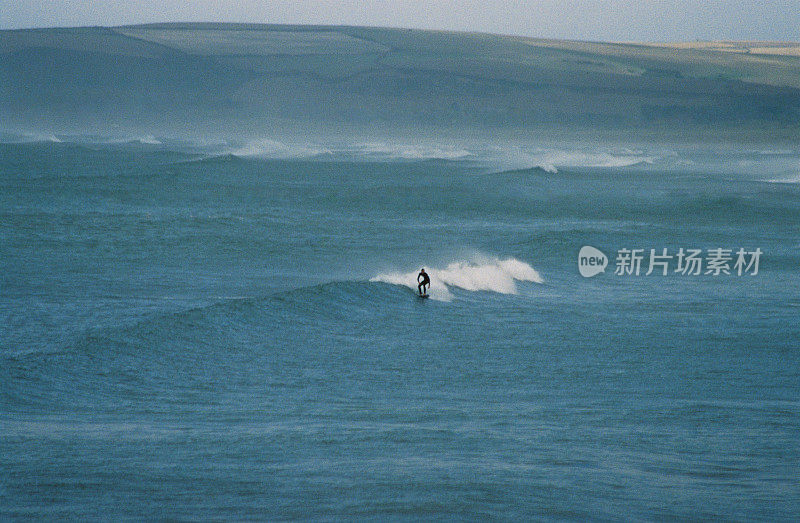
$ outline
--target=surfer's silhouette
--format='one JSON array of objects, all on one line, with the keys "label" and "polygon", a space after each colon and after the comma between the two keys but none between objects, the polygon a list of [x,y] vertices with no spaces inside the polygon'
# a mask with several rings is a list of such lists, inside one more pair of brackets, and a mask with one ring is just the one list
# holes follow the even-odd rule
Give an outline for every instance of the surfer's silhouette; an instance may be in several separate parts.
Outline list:
[{"label": "surfer's silhouette", "polygon": [[417,277],[419,294],[422,295],[427,295],[427,288],[430,284],[430,278],[423,267]]}]

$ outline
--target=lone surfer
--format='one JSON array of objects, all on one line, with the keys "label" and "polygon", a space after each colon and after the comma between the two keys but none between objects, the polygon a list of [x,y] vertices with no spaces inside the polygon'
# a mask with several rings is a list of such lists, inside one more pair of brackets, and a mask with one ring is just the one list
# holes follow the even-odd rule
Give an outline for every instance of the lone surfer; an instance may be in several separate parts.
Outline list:
[{"label": "lone surfer", "polygon": [[422,296],[427,294],[427,288],[430,284],[430,278],[423,267],[417,277],[419,294]]}]

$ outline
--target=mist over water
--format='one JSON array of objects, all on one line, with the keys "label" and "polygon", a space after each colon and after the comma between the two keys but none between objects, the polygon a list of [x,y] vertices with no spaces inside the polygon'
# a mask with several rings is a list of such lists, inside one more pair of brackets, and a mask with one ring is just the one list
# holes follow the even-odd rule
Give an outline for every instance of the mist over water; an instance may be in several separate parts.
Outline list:
[{"label": "mist over water", "polygon": [[[692,99],[699,118],[721,118],[699,107],[720,99],[694,96],[725,81],[687,67],[680,77],[629,55],[625,75],[608,56],[577,60],[574,50],[528,50],[529,44],[480,37],[348,28],[277,37],[260,27],[213,34],[215,38],[154,27],[0,34],[1,74],[56,57],[54,77],[109,67],[97,38],[136,74],[115,90],[88,90],[81,76],[69,90],[31,95],[8,114],[0,142],[0,518],[43,519],[799,519],[800,387],[798,268],[800,264],[800,149],[780,132],[748,135],[770,111],[769,87],[737,84],[736,95],[756,104],[725,109],[737,123],[706,137],[692,123],[668,133],[653,131],[638,118],[644,113],[663,125],[668,109],[683,115]],[[505,111],[572,80],[552,73],[566,64],[611,74],[621,96],[681,87],[670,104],[656,104],[615,131],[617,99],[604,90],[604,126],[588,127],[585,107],[571,116],[557,99],[548,105],[549,116],[526,102],[512,119]],[[761,249],[759,274],[650,274],[614,275],[620,249]],[[62,121],[56,100],[90,100],[83,118],[105,107],[122,95],[118,113],[102,125]],[[588,279],[579,275],[577,254],[590,245],[610,258],[606,271]],[[32,65],[28,75],[0,85],[0,103],[13,109],[12,97],[45,73]],[[178,109],[204,110],[167,123],[147,113],[174,95]],[[563,117],[564,129],[515,131],[525,118],[556,119]],[[422,266],[431,274],[430,300],[417,299],[416,275]],[[491,63],[467,60],[461,38],[480,46]],[[304,115],[281,130],[255,116],[284,117],[284,112]],[[209,75],[201,88],[172,91],[202,70]],[[167,87],[140,98],[126,97],[138,88],[163,81]],[[505,61],[535,52],[536,60],[503,69]],[[788,87],[780,106],[791,117],[795,94]],[[292,106],[280,106],[289,96],[290,75],[298,84]],[[262,110],[247,121],[238,102]],[[457,86],[466,101],[462,107],[447,97]],[[320,45],[345,61],[314,55]],[[96,78],[102,86],[119,80],[112,73]],[[432,84],[442,98],[426,102]],[[275,100],[255,98],[258,92],[275,92]]]}]

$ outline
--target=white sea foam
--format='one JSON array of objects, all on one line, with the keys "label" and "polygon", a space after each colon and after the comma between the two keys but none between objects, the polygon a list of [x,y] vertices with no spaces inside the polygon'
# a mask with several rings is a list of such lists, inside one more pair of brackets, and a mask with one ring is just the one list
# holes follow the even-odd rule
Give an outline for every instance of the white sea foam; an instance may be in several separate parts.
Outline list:
[{"label": "white sea foam", "polygon": [[152,135],[146,135],[137,138],[133,141],[143,144],[152,145],[160,145],[163,143]]},{"label": "white sea foam", "polygon": [[360,143],[319,145],[321,144],[291,144],[269,139],[261,139],[248,142],[243,145],[231,149],[230,153],[237,156],[285,159],[294,158],[307,158],[324,155],[338,155],[350,158],[359,158],[371,160],[410,160],[441,159],[452,160],[470,157],[472,153],[462,148],[441,146],[433,146],[417,144],[387,143]]},{"label": "white sea foam", "polygon": [[783,178],[779,178],[766,180],[764,181],[768,183],[785,184],[795,184],[800,183],[800,173],[794,175],[785,177]]},{"label": "white sea foam", "polygon": [[626,167],[641,164],[653,164],[656,158],[637,151],[626,149],[618,152],[603,152],[556,150],[525,150],[509,151],[506,156],[514,168],[539,168],[550,173],[557,173],[559,168],[588,167]]},{"label": "white sea foam", "polygon": [[452,160],[474,159],[497,163],[509,168],[531,168],[538,167],[548,172],[557,173],[559,168],[580,167],[623,167],[641,164],[652,164],[657,158],[637,150],[627,149],[599,151],[539,148],[511,147],[466,148],[458,144],[393,142],[343,143],[317,143],[291,144],[269,139],[260,139],[232,148],[229,152],[237,156],[273,158],[305,158],[323,155],[330,155],[369,160],[427,160],[431,159]]},{"label": "white sea foam", "polygon": [[5,133],[0,130],[0,135],[2,135],[2,143],[28,143],[43,142],[62,143],[61,139],[51,133]]},{"label": "white sea foam", "polygon": [[131,144],[154,145],[162,145],[161,141],[151,134],[145,134],[147,135],[135,136],[126,136],[101,139],[98,142],[96,137],[82,137],[78,138],[78,141],[89,143],[114,144]]},{"label": "white sea foam", "polygon": [[473,153],[465,149],[458,147],[435,146],[418,144],[386,143],[363,143],[354,145],[351,152],[357,154],[384,159],[418,160],[433,159],[453,160],[466,158],[472,156]]},{"label": "white sea foam", "polygon": [[[506,294],[517,294],[517,282],[529,282],[542,283],[543,279],[533,267],[526,263],[513,258],[502,259],[496,258],[490,258],[477,261],[459,261],[451,263],[443,268],[425,267],[432,281],[429,290],[430,297],[444,302],[452,300],[451,286],[470,291],[488,291]],[[369,281],[374,281],[406,286],[416,290],[418,269],[408,272],[394,272],[376,275]]]},{"label": "white sea foam", "polygon": [[800,163],[796,158],[788,164],[784,166],[780,175],[774,178],[765,180],[764,181],[768,183],[785,184],[795,184],[800,183]]},{"label": "white sea foam", "polygon": [[309,145],[305,146],[293,145],[289,145],[278,141],[267,139],[261,139],[248,142],[242,146],[233,149],[229,152],[235,156],[286,159],[308,158],[331,153],[330,149]]}]

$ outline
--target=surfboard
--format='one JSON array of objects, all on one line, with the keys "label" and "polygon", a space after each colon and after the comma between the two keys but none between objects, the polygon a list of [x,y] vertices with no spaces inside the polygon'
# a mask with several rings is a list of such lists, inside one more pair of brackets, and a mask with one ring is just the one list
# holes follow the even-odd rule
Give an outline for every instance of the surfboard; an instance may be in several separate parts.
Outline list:
[{"label": "surfboard", "polygon": [[424,299],[424,298],[428,298],[430,296],[427,294],[418,294],[418,297]]}]

